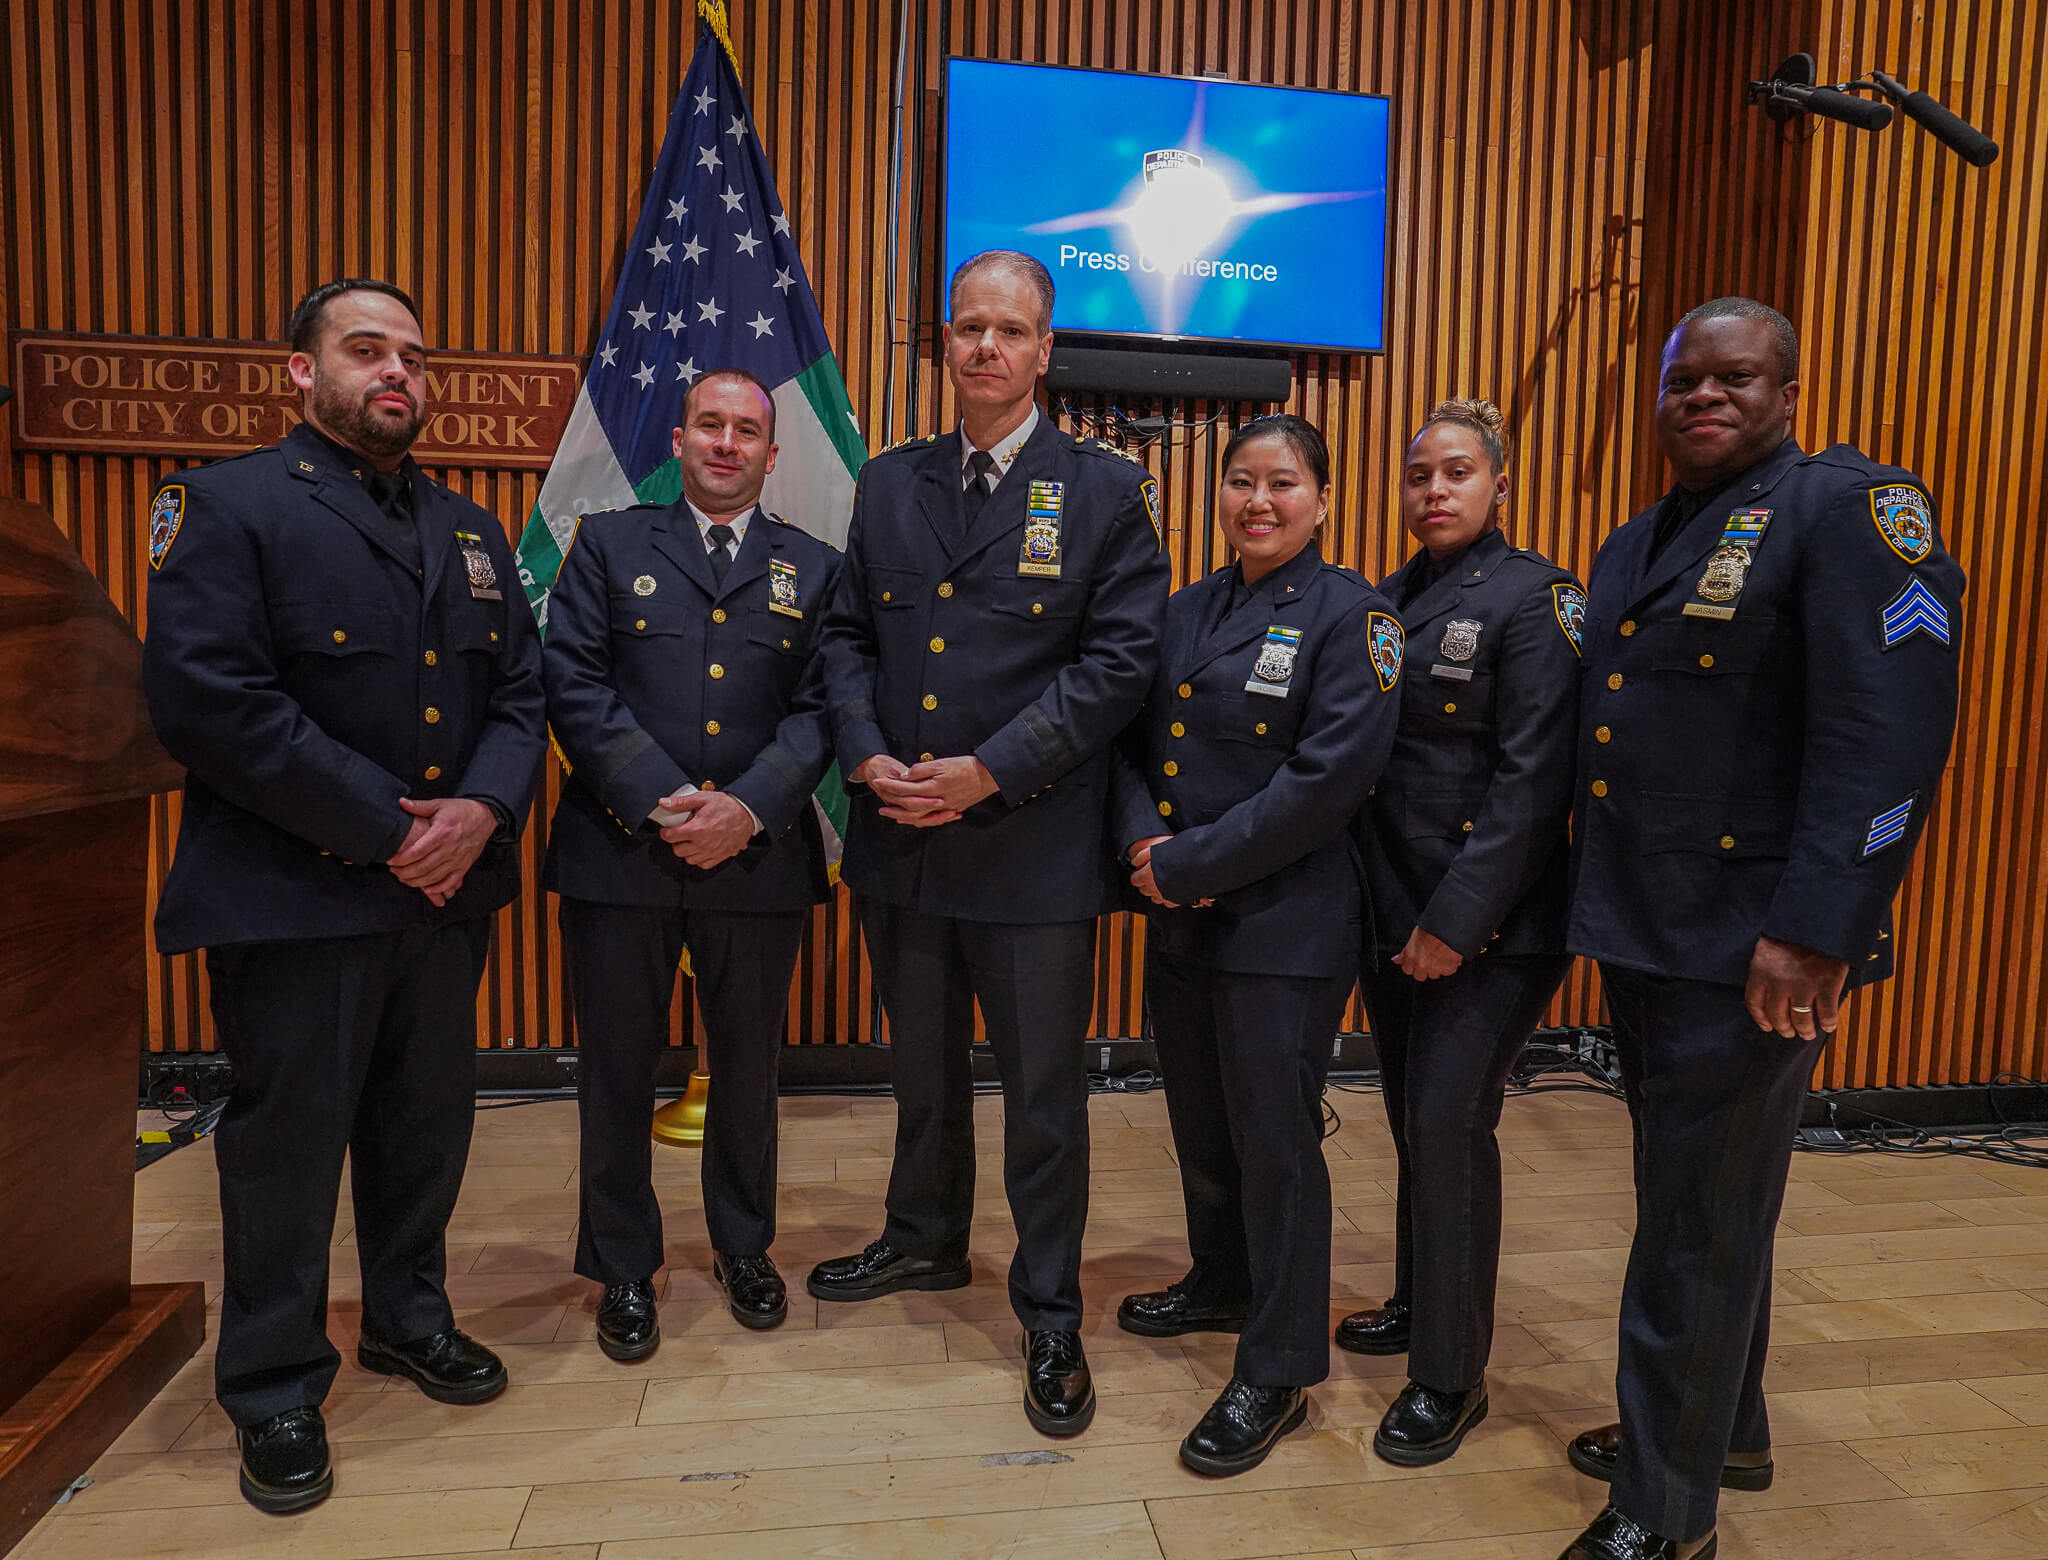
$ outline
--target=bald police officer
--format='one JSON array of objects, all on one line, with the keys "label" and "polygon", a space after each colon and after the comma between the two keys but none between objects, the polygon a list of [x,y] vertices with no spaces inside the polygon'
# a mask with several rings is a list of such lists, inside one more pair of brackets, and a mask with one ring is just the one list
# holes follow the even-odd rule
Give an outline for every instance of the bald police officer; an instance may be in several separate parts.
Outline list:
[{"label": "bald police officer", "polygon": [[188,769],[177,849],[154,922],[162,953],[205,948],[215,1026],[234,1069],[234,1092],[217,1134],[225,1281],[216,1369],[217,1397],[239,1430],[242,1493],[264,1511],[298,1510],[328,1494],[333,1481],[320,1410],[340,1360],[325,1331],[329,1250],[344,1154],[349,1157],[363,1300],[358,1362],[366,1369],[409,1378],[440,1402],[479,1403],[506,1386],[499,1358],[457,1330],[445,1290],[445,1232],[467,1160],[475,1086],[475,1001],[495,912],[519,891],[515,844],[545,748],[539,645],[502,528],[489,513],[427,478],[407,454],[425,415],[425,352],[413,303],[393,285],[352,278],[315,289],[293,313],[288,371],[304,398],[306,421],[277,446],[178,474],[153,499],[144,688],[163,744]]},{"label": "bald police officer", "polygon": [[1692,1560],[1712,1551],[1718,1488],[1763,1489],[1773,1476],[1761,1378],[1768,1344],[1773,1239],[1801,1105],[1845,990],[1889,977],[1895,964],[1890,908],[1934,799],[1954,731],[1964,574],[1942,547],[1933,501],[1917,478],[1842,444],[1808,455],[1788,436],[1798,393],[1797,344],[1788,321],[1760,302],[1724,297],[1688,313],[1664,346],[1655,424],[1677,484],[1607,540],[1591,573],[1586,617],[1570,949],[1599,960],[1634,1123],[1639,1221],[1622,1297],[1617,1383],[1620,1420],[1572,1442],[1572,1463],[1612,1485],[1610,1504],[1565,1553],[1566,1560]]},{"label": "bald police officer", "polygon": [[1117,884],[1105,841],[1109,743],[1140,709],[1158,661],[1169,570],[1159,539],[1157,489],[1138,467],[1093,441],[1060,433],[1032,399],[1050,355],[1053,285],[1042,264],[1019,253],[994,251],[966,261],[952,278],[945,361],[963,412],[959,431],[878,456],[860,473],[845,567],[822,645],[840,765],[856,786],[845,859],[889,1023],[898,1125],[884,1232],[860,1254],[819,1264],[807,1282],[814,1296],[843,1301],[965,1284],[974,1177],[971,1049],[977,1001],[1004,1081],[1005,1179],[1018,1239],[1008,1287],[1025,1336],[1027,1417],[1048,1435],[1085,1430],[1096,1402],[1081,1345],[1079,1267],[1089,1174],[1083,1043],[1093,1002],[1095,918],[1113,906]]}]

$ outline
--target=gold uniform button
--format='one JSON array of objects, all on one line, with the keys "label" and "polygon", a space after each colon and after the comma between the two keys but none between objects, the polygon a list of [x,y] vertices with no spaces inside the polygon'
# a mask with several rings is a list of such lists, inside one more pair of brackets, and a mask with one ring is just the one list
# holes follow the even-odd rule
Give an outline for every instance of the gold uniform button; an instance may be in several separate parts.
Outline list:
[{"label": "gold uniform button", "polygon": [[939,583],[936,593],[942,598],[950,598],[954,592],[954,588],[950,581]]},{"label": "gold uniform button", "polygon": [[706,780],[700,784],[700,789],[706,792],[712,792],[718,789],[716,781]]},{"label": "gold uniform button", "polygon": [[1731,850],[1735,847],[1736,842],[1733,836],[1725,835],[1720,838],[1719,844],[1721,849],[1725,851]]},{"label": "gold uniform button", "polygon": [[1161,816],[1170,816],[1173,810],[1172,805],[1169,801],[1162,801],[1157,804],[1157,809]]},{"label": "gold uniform button", "polygon": [[711,615],[712,621],[717,624],[723,624],[727,619],[727,614],[723,608],[715,608]]},{"label": "gold uniform button", "polygon": [[787,639],[783,639],[781,642],[781,648],[786,650],[791,648],[791,641]]},{"label": "gold uniform button", "polygon": [[715,719],[706,722],[705,730],[708,735],[717,736],[720,731],[720,723]]},{"label": "gold uniform button", "polygon": [[1699,659],[1698,665],[1703,669],[1709,669],[1713,667],[1715,663],[1715,657],[1711,654],[1703,654]]},{"label": "gold uniform button", "polygon": [[424,720],[429,724],[438,723],[441,717],[439,710],[434,707],[427,707],[424,712]]},{"label": "gold uniform button", "polygon": [[1591,792],[1596,797],[1603,797],[1607,794],[1608,788],[1605,781],[1596,779],[1591,785]]},{"label": "gold uniform button", "polygon": [[928,711],[937,709],[938,702],[935,695],[927,694],[922,698],[922,707]]},{"label": "gold uniform button", "polygon": [[1254,730],[1256,735],[1263,735],[1267,734],[1268,728],[1266,723],[1261,722],[1256,724]]},{"label": "gold uniform button", "polygon": [[1474,831],[1474,823],[1468,819],[1462,825],[1462,831],[1468,834]]},{"label": "gold uniform button", "polygon": [[337,629],[332,632],[332,638],[334,643],[339,644],[346,643],[347,634],[341,629]]},{"label": "gold uniform button", "polygon": [[724,676],[724,669],[721,664],[713,663],[708,668],[708,674],[713,680],[720,679]]},{"label": "gold uniform button", "polygon": [[1611,729],[1604,725],[1597,728],[1594,734],[1597,742],[1605,744],[1611,741]]},{"label": "gold uniform button", "polygon": [[429,765],[424,772],[424,778],[430,781],[438,779],[443,774],[439,765]]},{"label": "gold uniform button", "polygon": [[1623,685],[1624,680],[1622,674],[1617,672],[1610,675],[1606,682],[1610,690],[1619,690]]},{"label": "gold uniform button", "polygon": [[1043,609],[1042,603],[1033,603],[1031,610],[1034,615],[1042,615]]},{"label": "gold uniform button", "polygon": [[500,636],[497,631],[491,631],[490,636],[490,641],[494,644],[499,642]]},{"label": "gold uniform button", "polygon": [[1619,626],[1619,633],[1624,637],[1630,637],[1636,632],[1637,626],[1635,620],[1625,620]]},{"label": "gold uniform button", "polygon": [[1176,762],[1168,761],[1163,766],[1163,773],[1170,777],[1177,775],[1178,771],[1178,766]]},{"label": "gold uniform button", "polygon": [[932,762],[935,756],[929,752],[920,753],[920,762]]},{"label": "gold uniform button", "polygon": [[432,650],[424,651],[423,659],[425,665],[431,667],[437,665],[437,653]]},{"label": "gold uniform button", "polygon": [[636,631],[644,631],[647,625],[645,619],[636,620],[635,627]]},{"label": "gold uniform button", "polygon": [[892,593],[885,590],[881,596],[881,600],[885,603],[892,601]]},{"label": "gold uniform button", "polygon": [[1453,702],[1447,702],[1444,707],[1444,712],[1448,714],[1456,712],[1458,706]]},{"label": "gold uniform button", "polygon": [[1185,728],[1183,723],[1179,722],[1175,722],[1170,725],[1169,731],[1171,735],[1176,738],[1181,738],[1185,736]]},{"label": "gold uniform button", "polygon": [[1176,692],[1178,697],[1185,699],[1191,697],[1192,693],[1192,689],[1190,684],[1184,682],[1177,686]]},{"label": "gold uniform button", "polygon": [[943,653],[946,647],[943,637],[933,637],[929,642],[929,647],[932,653],[937,654]]}]

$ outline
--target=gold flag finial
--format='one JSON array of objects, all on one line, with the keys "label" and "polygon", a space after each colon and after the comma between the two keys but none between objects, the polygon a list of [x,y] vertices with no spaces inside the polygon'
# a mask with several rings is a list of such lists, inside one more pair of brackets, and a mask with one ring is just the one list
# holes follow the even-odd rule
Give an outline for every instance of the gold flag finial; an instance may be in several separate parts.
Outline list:
[{"label": "gold flag finial", "polygon": [[740,68],[730,35],[726,7],[722,0],[698,0],[697,9],[700,18],[710,25],[737,74]]}]

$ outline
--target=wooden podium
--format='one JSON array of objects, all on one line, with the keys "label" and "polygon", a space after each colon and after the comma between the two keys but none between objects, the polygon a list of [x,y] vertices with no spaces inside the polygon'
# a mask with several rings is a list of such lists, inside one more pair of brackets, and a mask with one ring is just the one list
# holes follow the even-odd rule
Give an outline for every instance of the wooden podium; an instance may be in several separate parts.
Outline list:
[{"label": "wooden podium", "polygon": [[45,510],[0,496],[0,959],[0,1095],[14,1124],[0,1143],[0,1552],[14,1545],[197,1349],[205,1332],[202,1284],[131,1285],[135,1116],[143,1024],[146,859],[150,796],[177,786],[181,773],[154,739],[140,690],[140,642]]}]

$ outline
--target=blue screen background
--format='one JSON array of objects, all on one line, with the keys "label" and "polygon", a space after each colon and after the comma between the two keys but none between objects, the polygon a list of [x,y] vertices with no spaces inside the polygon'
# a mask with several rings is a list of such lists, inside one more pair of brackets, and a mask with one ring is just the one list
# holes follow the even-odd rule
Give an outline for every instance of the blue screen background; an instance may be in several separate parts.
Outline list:
[{"label": "blue screen background", "polygon": [[[1056,279],[1055,327],[1067,331],[1159,335],[1369,350],[1383,348],[1389,100],[1376,97],[984,61],[947,61],[944,251],[946,276],[969,255],[991,248],[1014,248],[1040,257]],[[1138,247],[1122,216],[1144,187],[1145,154],[1169,147],[1195,150],[1238,205],[1267,196],[1323,196],[1288,209],[1236,213],[1201,258],[1276,267],[1274,280],[1146,275],[1137,266]],[[1062,245],[1130,257],[1130,271],[1092,270],[1061,256]],[[1058,232],[1032,229],[1092,218]]]}]

